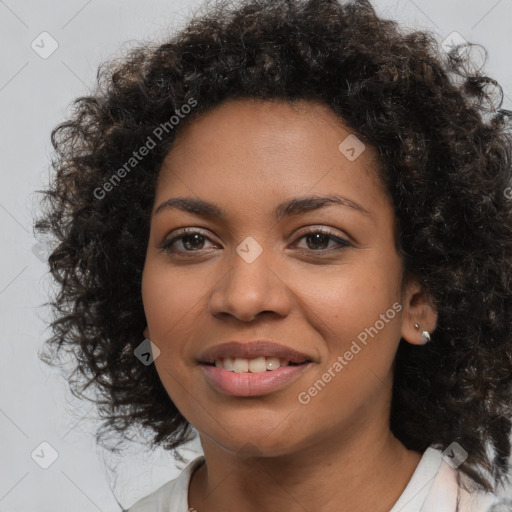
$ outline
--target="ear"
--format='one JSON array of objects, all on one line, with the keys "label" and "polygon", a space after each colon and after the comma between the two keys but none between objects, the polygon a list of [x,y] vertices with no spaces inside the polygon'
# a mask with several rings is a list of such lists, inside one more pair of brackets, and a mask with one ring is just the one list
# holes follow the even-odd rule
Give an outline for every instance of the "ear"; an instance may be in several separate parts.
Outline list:
[{"label": "ear", "polygon": [[[410,278],[405,286],[402,295],[402,307],[403,305],[401,337],[408,342],[415,345],[422,345],[426,343],[421,333],[426,330],[431,336],[437,325],[438,314],[431,304],[431,301],[428,295],[422,288],[416,279]],[[415,328],[415,324],[419,324],[419,328]]]},{"label": "ear", "polygon": [[143,332],[143,334],[145,338],[146,339],[150,339],[150,335],[149,330],[147,324]]}]

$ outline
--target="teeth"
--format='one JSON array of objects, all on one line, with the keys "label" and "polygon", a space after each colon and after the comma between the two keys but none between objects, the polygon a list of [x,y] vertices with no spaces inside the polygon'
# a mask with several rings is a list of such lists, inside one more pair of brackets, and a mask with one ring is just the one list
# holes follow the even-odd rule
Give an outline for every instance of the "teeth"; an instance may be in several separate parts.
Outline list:
[{"label": "teeth", "polygon": [[238,358],[227,358],[215,360],[215,367],[238,373],[245,373],[249,372],[254,373],[262,373],[262,372],[275,370],[282,366],[288,366],[289,362],[287,360],[274,357],[264,358],[266,357],[259,357],[254,359]]},{"label": "teeth", "polygon": [[246,359],[236,358],[233,363],[233,371],[236,373],[244,373],[249,371],[249,361]]}]

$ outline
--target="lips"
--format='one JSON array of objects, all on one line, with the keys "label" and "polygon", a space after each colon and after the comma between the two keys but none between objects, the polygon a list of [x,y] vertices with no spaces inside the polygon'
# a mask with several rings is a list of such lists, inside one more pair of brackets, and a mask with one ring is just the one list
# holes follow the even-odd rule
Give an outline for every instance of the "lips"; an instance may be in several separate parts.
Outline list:
[{"label": "lips", "polygon": [[232,341],[211,347],[205,350],[199,355],[198,362],[201,364],[215,364],[216,360],[229,358],[233,359],[237,358],[250,359],[255,359],[260,357],[271,358],[277,358],[298,364],[310,361],[313,361],[313,357],[288,347],[266,340],[255,340],[253,341]]},{"label": "lips", "polygon": [[294,366],[281,367],[277,369],[260,373],[237,373],[205,364],[200,366],[210,386],[218,392],[225,395],[237,397],[249,397],[262,396],[272,394],[284,389],[300,378],[312,367],[311,363]]}]

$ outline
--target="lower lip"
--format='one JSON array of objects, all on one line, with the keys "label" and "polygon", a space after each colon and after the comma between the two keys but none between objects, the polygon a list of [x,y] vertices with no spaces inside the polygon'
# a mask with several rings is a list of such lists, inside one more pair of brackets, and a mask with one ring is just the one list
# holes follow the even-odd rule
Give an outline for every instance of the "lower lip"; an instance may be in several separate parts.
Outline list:
[{"label": "lower lip", "polygon": [[311,363],[307,363],[297,366],[289,366],[281,367],[275,370],[256,373],[239,373],[226,370],[214,366],[203,364],[201,365],[211,385],[219,391],[225,394],[233,396],[256,396],[269,394],[277,390],[294,381],[309,367]]}]

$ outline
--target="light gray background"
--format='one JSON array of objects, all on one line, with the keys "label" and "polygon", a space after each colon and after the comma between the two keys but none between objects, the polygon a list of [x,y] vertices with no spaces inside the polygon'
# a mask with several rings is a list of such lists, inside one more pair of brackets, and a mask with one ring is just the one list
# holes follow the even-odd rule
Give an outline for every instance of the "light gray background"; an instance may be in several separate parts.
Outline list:
[{"label": "light gray background", "polygon": [[[51,369],[38,360],[37,353],[48,331],[44,331],[49,312],[41,306],[47,299],[49,284],[45,265],[33,251],[32,216],[39,196],[33,192],[46,186],[51,150],[49,135],[52,128],[66,117],[66,110],[74,98],[87,92],[94,80],[98,63],[121,52],[122,45],[133,45],[137,41],[163,37],[169,28],[182,26],[188,14],[201,1],[153,0],[0,0],[0,29],[2,64],[0,68],[1,169],[0,206],[1,245],[0,294],[1,345],[0,372],[0,512],[34,511],[43,512],[104,512],[120,510],[113,493],[125,508],[180,472],[166,452],[151,452],[142,446],[136,446],[122,457],[115,457],[96,446],[93,439],[95,410],[89,402],[81,403],[69,393],[57,370]],[[509,64],[512,51],[512,0],[373,0],[379,13],[414,27],[432,29],[442,41],[455,30],[469,41],[482,44],[490,52],[486,72],[501,83],[506,94],[504,107],[512,110],[512,68]],[[48,59],[42,59],[31,47],[32,40],[47,30],[60,46]],[[47,469],[43,469],[32,460],[31,454],[44,440],[58,452],[58,459]],[[195,442],[188,453],[192,458],[202,451]],[[117,476],[110,470],[115,467]]]}]

